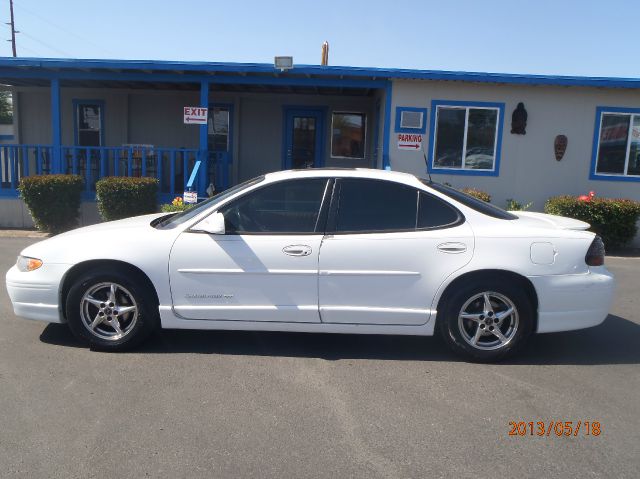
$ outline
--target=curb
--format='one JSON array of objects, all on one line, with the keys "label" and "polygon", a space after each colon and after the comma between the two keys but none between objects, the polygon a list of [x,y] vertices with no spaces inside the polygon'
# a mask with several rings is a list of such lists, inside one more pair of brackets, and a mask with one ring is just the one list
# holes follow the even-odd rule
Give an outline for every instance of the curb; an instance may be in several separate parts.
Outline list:
[{"label": "curb", "polygon": [[0,238],[35,238],[44,239],[50,237],[49,233],[40,232],[35,230],[11,229],[0,229]]}]

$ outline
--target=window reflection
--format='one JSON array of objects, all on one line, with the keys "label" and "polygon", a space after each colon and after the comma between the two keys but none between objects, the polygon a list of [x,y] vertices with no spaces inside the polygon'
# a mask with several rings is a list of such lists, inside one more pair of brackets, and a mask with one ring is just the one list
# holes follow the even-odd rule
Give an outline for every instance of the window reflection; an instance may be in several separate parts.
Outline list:
[{"label": "window reflection", "polygon": [[334,158],[341,158],[364,159],[365,155],[365,140],[366,116],[361,113],[356,113],[334,112],[332,116],[332,129],[331,156]]},{"label": "window reflection", "polygon": [[88,104],[85,103],[77,105],[77,144],[80,146],[101,146],[101,131],[102,127],[101,122],[101,106],[97,104]]},{"label": "window reflection", "polygon": [[438,119],[436,137],[436,149],[434,164],[435,167],[460,168],[462,164],[462,157],[464,137],[466,110],[458,108],[438,108]]},{"label": "window reflection", "polygon": [[210,151],[221,152],[225,152],[229,151],[229,124],[230,118],[229,113],[229,109],[225,107],[215,107],[210,110],[208,121],[208,147]]},{"label": "window reflection", "polygon": [[297,169],[310,168],[314,166],[316,155],[316,118],[312,117],[296,116],[293,119],[292,148],[292,168]]},{"label": "window reflection", "polygon": [[499,114],[497,108],[482,108],[437,106],[437,120],[435,136],[434,168],[453,168],[466,169],[493,170],[495,166],[497,129]]}]

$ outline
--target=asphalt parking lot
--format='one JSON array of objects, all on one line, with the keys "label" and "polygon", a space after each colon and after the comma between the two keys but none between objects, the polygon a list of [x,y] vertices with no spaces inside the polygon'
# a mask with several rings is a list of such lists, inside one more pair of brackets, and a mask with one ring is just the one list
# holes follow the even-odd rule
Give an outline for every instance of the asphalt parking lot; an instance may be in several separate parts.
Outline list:
[{"label": "asphalt parking lot", "polygon": [[[427,477],[637,477],[640,469],[640,258],[608,258],[607,263],[618,279],[617,296],[610,316],[601,326],[587,330],[535,336],[520,356],[505,363],[493,365],[469,364],[455,359],[437,338],[229,332],[166,331],[157,334],[138,351],[124,354],[93,353],[76,342],[65,326],[22,320],[14,317],[4,285],[4,272],[12,265],[19,250],[36,239],[0,238],[0,477],[333,477]],[[584,425],[577,436],[509,436],[509,421],[599,421],[601,435],[586,435]]]}]

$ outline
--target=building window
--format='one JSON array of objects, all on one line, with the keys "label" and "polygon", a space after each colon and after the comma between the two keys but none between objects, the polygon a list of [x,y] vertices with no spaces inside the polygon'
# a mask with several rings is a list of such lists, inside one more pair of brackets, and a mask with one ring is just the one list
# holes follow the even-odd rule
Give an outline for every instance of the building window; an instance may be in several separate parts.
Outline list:
[{"label": "building window", "polygon": [[474,103],[434,101],[432,112],[430,163],[432,171],[445,173],[498,176],[499,172],[500,149],[504,108],[504,104],[496,103]]},{"label": "building window", "polygon": [[208,126],[208,147],[210,151],[221,152],[228,152],[230,147],[229,143],[230,121],[230,112],[228,107],[214,107],[209,109]]},{"label": "building window", "polygon": [[630,109],[599,107],[596,114],[596,134],[594,138],[594,168],[592,168],[592,178],[611,179],[626,179],[640,182],[640,109]]},{"label": "building window", "polygon": [[75,127],[75,133],[76,145],[81,146],[103,146],[103,123],[104,103],[99,101],[75,101],[75,116],[76,120]]},{"label": "building window", "polygon": [[396,106],[395,128],[395,132],[400,133],[413,133],[422,134],[426,133],[426,122],[427,110],[426,108],[406,107]]},{"label": "building window", "polygon": [[14,140],[14,122],[13,99],[13,95],[11,91],[7,90],[2,90],[0,93],[0,142],[5,141],[9,142]]},{"label": "building window", "polygon": [[13,125],[13,96],[11,91],[3,90],[0,93],[0,125]]},{"label": "building window", "polygon": [[362,113],[340,112],[334,112],[332,116],[331,158],[365,159],[365,145],[366,115]]}]

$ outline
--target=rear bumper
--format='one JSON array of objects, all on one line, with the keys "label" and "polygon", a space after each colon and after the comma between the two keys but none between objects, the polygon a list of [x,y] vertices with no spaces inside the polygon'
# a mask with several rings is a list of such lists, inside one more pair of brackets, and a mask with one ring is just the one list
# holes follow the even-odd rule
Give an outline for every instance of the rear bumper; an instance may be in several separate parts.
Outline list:
[{"label": "rear bumper", "polygon": [[537,332],[541,333],[574,330],[596,326],[602,323],[609,313],[614,295],[615,281],[613,275],[604,267],[592,267],[587,274],[545,276],[529,277],[537,292],[539,300],[538,311],[538,325]]},{"label": "rear bumper", "polygon": [[64,275],[72,265],[58,264],[45,264],[40,269],[30,272],[21,272],[14,266],[6,273],[6,287],[16,315],[23,318],[58,323],[64,322],[59,303],[59,288]]}]

